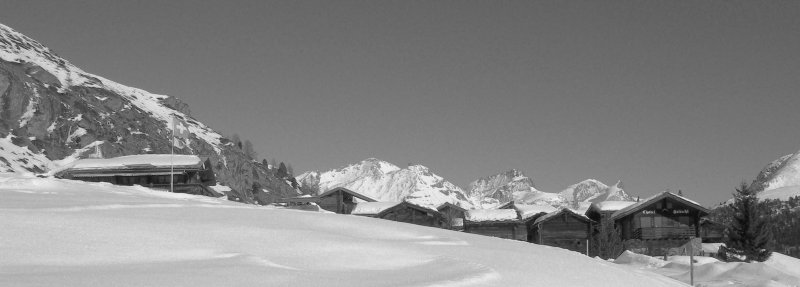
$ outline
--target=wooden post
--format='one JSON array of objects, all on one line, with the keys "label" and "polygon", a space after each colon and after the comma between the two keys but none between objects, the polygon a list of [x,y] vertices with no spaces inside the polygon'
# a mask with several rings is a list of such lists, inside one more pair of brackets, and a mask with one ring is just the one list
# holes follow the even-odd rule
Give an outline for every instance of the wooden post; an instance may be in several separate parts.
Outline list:
[{"label": "wooden post", "polygon": [[690,237],[689,245],[690,263],[690,285],[693,286],[694,286],[693,281],[694,276],[693,267],[694,264],[692,263],[694,262],[693,255],[693,242],[695,237]]}]

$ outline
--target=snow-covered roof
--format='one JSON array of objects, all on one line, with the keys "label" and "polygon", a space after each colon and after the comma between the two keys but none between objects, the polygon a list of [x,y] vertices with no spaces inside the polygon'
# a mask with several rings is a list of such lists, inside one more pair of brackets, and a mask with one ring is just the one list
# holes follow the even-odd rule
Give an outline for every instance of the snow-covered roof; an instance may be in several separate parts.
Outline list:
[{"label": "snow-covered roof", "polygon": [[484,209],[482,210],[469,210],[465,212],[465,220],[469,222],[514,222],[518,219],[516,210],[512,209]]},{"label": "snow-covered roof", "polygon": [[143,155],[131,155],[105,159],[83,159],[75,161],[68,169],[75,170],[113,169],[126,169],[134,167],[161,167],[180,166],[185,167],[187,166],[198,167],[202,166],[203,162],[201,158],[195,155],[181,155],[159,154],[145,154]]},{"label": "snow-covered roof", "polygon": [[385,210],[395,206],[402,202],[361,202],[356,204],[356,206],[351,212],[351,214],[356,215],[377,215]]},{"label": "snow-covered roof", "polygon": [[534,222],[534,225],[548,220],[559,215],[564,213],[568,213],[573,215],[580,219],[590,223],[596,223],[585,215],[569,208],[564,208],[557,210],[549,213],[536,219]]},{"label": "snow-covered roof", "polygon": [[684,203],[698,210],[702,213],[708,214],[711,211],[702,206],[698,203],[694,201],[679,195],[667,191],[663,191],[645,199],[640,201],[634,204],[628,206],[612,214],[611,219],[617,219],[626,216],[638,210],[656,202],[664,198],[668,197]]},{"label": "snow-covered roof", "polygon": [[322,198],[338,191],[340,191],[351,194],[352,195],[357,198],[361,199],[368,202],[376,202],[377,200],[371,198],[364,195],[351,190],[343,187],[336,187],[321,194],[316,197]]},{"label": "snow-covered roof", "polygon": [[528,204],[514,204],[514,208],[519,214],[522,220],[526,220],[527,219],[535,216],[538,214],[545,213],[545,214],[553,212],[558,209],[550,205],[538,204],[526,205]]},{"label": "snow-covered roof", "polygon": [[603,201],[601,202],[593,203],[590,209],[596,210],[602,212],[618,211],[636,203],[635,201]]},{"label": "snow-covered roof", "polygon": [[460,206],[459,205],[448,202],[444,202],[446,203],[443,203],[437,207],[436,206],[436,210],[441,210],[446,207],[451,207],[458,210],[462,211],[466,211],[467,209]]}]

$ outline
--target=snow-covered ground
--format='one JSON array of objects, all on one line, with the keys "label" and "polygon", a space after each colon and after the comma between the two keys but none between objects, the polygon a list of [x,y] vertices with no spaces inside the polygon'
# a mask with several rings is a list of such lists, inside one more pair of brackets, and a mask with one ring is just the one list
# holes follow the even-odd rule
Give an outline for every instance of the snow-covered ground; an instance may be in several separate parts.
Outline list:
[{"label": "snow-covered ground", "polygon": [[[781,286],[800,286],[800,259],[791,257],[778,253],[773,253],[770,259],[762,263],[726,263],[710,257],[695,257],[694,272],[694,280],[695,286],[715,287],[720,286],[776,287]],[[626,266],[636,272],[659,274],[688,283],[690,282],[689,256],[670,256],[667,261],[661,259],[633,253],[627,251],[614,261],[622,266]]]},{"label": "snow-covered ground", "polygon": [[301,211],[245,205],[213,198],[162,192],[140,187],[125,187],[3,173],[0,181],[0,286],[685,286],[678,281],[648,272],[632,272],[625,266],[590,258],[571,251],[521,242],[356,216]]}]

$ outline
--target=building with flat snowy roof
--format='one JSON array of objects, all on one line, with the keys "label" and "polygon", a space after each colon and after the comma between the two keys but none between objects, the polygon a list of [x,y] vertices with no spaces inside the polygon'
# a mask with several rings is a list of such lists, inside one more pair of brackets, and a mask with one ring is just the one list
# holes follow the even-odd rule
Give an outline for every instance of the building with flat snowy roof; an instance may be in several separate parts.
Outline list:
[{"label": "building with flat snowy roof", "polygon": [[96,182],[106,182],[118,185],[139,185],[156,189],[169,190],[172,184],[173,192],[219,197],[221,194],[209,187],[216,184],[214,173],[208,160],[203,161],[200,157],[193,155],[146,154],[142,155],[132,155],[103,159],[79,159],[67,167],[55,173],[56,177],[60,178]]},{"label": "building with flat snowy roof", "polygon": [[481,210],[469,210],[465,212],[464,225],[464,232],[524,241],[528,239],[527,227],[519,218],[516,210],[512,209],[483,209]]}]

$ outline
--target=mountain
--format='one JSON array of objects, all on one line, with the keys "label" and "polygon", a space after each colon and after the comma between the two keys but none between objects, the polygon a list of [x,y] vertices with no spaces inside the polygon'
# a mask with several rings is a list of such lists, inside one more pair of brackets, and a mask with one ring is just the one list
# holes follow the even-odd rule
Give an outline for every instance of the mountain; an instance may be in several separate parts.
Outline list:
[{"label": "mountain", "polygon": [[620,180],[614,185],[610,187],[599,181],[594,179],[587,179],[568,187],[559,193],[566,201],[574,205],[580,202],[592,203],[606,201],[631,201],[634,199],[624,191],[622,182]]},{"label": "mountain", "polygon": [[759,192],[759,198],[764,199],[775,199],[786,200],[791,197],[800,196],[800,151],[779,158],[765,166],[759,173],[749,187]]},{"label": "mountain", "polygon": [[234,189],[230,197],[253,202],[252,190],[256,183],[268,192],[267,198],[278,198],[297,194],[297,190],[284,179],[276,177],[267,167],[249,157],[236,145],[192,116],[188,105],[174,97],[150,93],[144,90],[126,86],[82,70],[59,56],[46,46],[0,23],[0,171],[46,173],[99,150],[106,157],[147,153],[170,153],[173,116],[187,122],[191,137],[176,145],[175,154],[195,154],[208,158],[213,166],[219,182]]},{"label": "mountain", "polygon": [[449,202],[469,208],[474,205],[462,189],[430,171],[427,167],[420,165],[414,165],[402,168],[388,162],[373,158],[370,158],[357,163],[323,172],[315,171],[306,172],[296,177],[297,182],[305,189],[312,190],[320,193],[336,187],[344,187],[380,201],[398,201],[407,200],[418,204],[438,206],[443,203]]},{"label": "mountain", "polygon": [[509,201],[514,200],[523,194],[534,192],[539,192],[534,186],[533,180],[522,172],[516,169],[512,169],[507,171],[497,174],[481,178],[469,184],[467,194],[471,201],[478,203],[484,207],[489,207],[498,205]]}]

